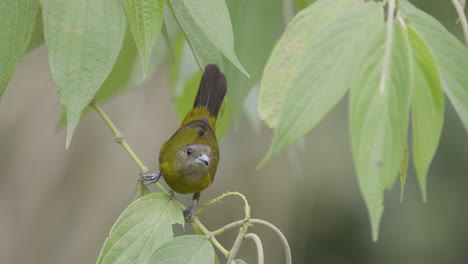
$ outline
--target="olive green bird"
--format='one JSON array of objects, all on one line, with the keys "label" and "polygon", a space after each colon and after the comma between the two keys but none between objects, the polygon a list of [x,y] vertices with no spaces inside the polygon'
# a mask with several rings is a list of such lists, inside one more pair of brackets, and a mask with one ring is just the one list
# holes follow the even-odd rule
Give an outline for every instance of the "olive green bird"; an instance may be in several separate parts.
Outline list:
[{"label": "olive green bird", "polygon": [[205,189],[213,182],[217,168],[219,159],[219,150],[217,140],[215,135],[216,121],[218,114],[227,90],[227,84],[225,76],[220,70],[217,65],[211,64],[206,66],[193,107],[184,119],[179,129],[173,134],[171,138],[162,145],[159,156],[159,163],[160,173],[143,175],[141,180],[147,184],[151,184],[157,182],[162,176],[171,189],[177,193],[186,194],[193,193],[193,204],[185,209],[183,213],[186,221],[190,221],[191,217],[195,210],[196,205],[200,197],[200,192]]}]

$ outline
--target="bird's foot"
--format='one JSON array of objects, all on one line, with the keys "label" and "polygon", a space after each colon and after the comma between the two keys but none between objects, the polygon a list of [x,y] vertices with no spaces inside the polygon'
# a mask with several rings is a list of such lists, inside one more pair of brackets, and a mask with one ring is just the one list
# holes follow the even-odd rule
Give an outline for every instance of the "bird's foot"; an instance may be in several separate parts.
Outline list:
[{"label": "bird's foot", "polygon": [[160,172],[158,173],[152,173],[140,174],[140,178],[141,177],[139,180],[147,185],[149,185],[157,182],[161,177],[161,173]]},{"label": "bird's foot", "polygon": [[191,221],[191,217],[195,211],[195,205],[192,204],[183,211],[184,218],[186,222],[190,222]]}]

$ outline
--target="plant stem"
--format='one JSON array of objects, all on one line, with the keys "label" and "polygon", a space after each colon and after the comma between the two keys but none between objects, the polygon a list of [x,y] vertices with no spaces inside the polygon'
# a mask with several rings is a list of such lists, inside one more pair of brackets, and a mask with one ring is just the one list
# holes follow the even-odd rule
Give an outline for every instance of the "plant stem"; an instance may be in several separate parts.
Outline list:
[{"label": "plant stem", "polygon": [[245,240],[251,239],[255,244],[257,249],[258,260],[258,264],[264,264],[264,253],[262,243],[260,239],[257,234],[251,233],[250,233],[245,236]]},{"label": "plant stem", "polygon": [[145,166],[137,156],[135,153],[127,143],[122,134],[117,128],[112,121],[100,106],[97,104],[95,99],[93,99],[89,105],[100,115],[103,120],[111,130],[115,137],[115,141],[122,146],[122,147],[128,154],[140,170],[141,173],[146,173],[150,170]]},{"label": "plant stem", "polygon": [[236,192],[227,192],[225,193],[224,193],[218,197],[215,198],[206,203],[203,207],[197,210],[194,215],[198,215],[206,208],[213,205],[218,203],[222,201],[222,199],[228,196],[237,196],[242,198],[244,202],[245,219],[243,220],[246,222],[248,222],[250,218],[250,206],[246,198],[243,194]]},{"label": "plant stem", "polygon": [[[270,223],[266,221],[259,219],[251,219],[250,218],[249,223],[254,224],[258,224],[263,225],[267,227],[276,233],[279,237],[283,245],[286,261],[287,264],[291,264],[292,263],[290,247],[284,235],[277,227]],[[240,220],[231,223],[211,233],[214,235],[218,235],[224,233],[226,230],[244,225],[244,220]]]},{"label": "plant stem", "polygon": [[467,46],[468,48],[468,24],[467,19],[464,13],[464,9],[463,5],[458,1],[460,0],[452,0],[452,2],[454,6],[459,17],[460,23],[461,21],[464,36],[465,40],[465,46]]},{"label": "plant stem", "polygon": [[283,245],[286,260],[286,264],[290,264],[292,263],[291,252],[287,239],[281,231],[281,230],[272,224],[266,221],[259,219],[251,219],[251,221],[249,221],[253,224],[260,224],[265,226],[269,228],[276,233],[279,237]]},{"label": "plant stem", "polygon": [[232,248],[229,252],[229,257],[227,263],[228,264],[233,261],[239,250],[246,235],[246,231],[244,228],[240,228],[239,231],[238,235],[234,243]]},{"label": "plant stem", "polygon": [[215,247],[226,257],[230,256],[229,255],[229,251],[226,250],[213,235],[200,221],[198,218],[199,217],[194,217],[192,221],[193,221],[193,224],[195,224],[210,240]]}]

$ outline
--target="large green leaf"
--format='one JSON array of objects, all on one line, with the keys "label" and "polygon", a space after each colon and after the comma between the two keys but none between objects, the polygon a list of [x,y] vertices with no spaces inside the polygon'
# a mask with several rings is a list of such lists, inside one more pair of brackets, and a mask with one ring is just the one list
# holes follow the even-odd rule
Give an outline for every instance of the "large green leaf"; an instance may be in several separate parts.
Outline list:
[{"label": "large green leaf", "polygon": [[67,148],[71,140],[73,132],[79,121],[82,112],[107,78],[113,67],[121,49],[126,29],[126,19],[122,4],[117,0],[46,0],[43,7],[44,34],[49,53],[49,62],[54,80],[58,90],[60,99],[67,118]]},{"label": "large green leaf", "polygon": [[436,65],[439,70],[440,76],[444,90],[459,116],[467,131],[468,131],[468,50],[464,47],[462,43],[451,34],[434,18],[418,9],[406,1],[402,0],[401,5],[409,20],[410,24],[417,33],[427,44],[435,59]]},{"label": "large green leaf", "polygon": [[263,117],[271,126],[276,127],[272,143],[263,163],[270,159],[273,155],[295,142],[316,125],[346,93],[350,85],[350,81],[356,73],[356,63],[359,52],[368,41],[368,34],[379,28],[383,21],[382,8],[381,4],[359,2],[350,0],[320,1],[298,14],[298,18],[292,21],[281,41],[275,49],[272,57],[267,65],[261,85],[260,103],[259,108]]},{"label": "large green leaf", "polygon": [[147,264],[199,264],[201,263],[206,264],[214,264],[215,260],[215,253],[211,243],[206,236],[194,235],[187,235],[174,238],[168,241],[159,247],[144,263]]},{"label": "large green leaf", "polygon": [[283,0],[228,0],[227,3],[233,27],[235,39],[235,49],[236,53],[250,75],[250,79],[245,76],[232,64],[226,63],[225,71],[228,83],[228,89],[229,95],[232,101],[232,110],[234,119],[237,120],[240,115],[242,107],[249,92],[259,80],[266,62],[270,54],[280,29],[280,25],[282,21],[282,14]]},{"label": "large green leaf", "polygon": [[385,87],[383,91],[379,88],[383,67],[383,55],[385,50],[386,30],[386,25],[382,24],[379,29],[368,32],[366,44],[361,47],[363,51],[359,59],[354,62],[358,70],[355,77],[352,81],[352,86],[350,96],[350,123],[353,155],[360,188],[367,206],[370,216],[373,238],[377,239],[380,220],[383,210],[384,189],[392,187],[400,167],[406,142],[411,95],[412,57],[406,30],[400,24],[394,23],[392,50],[388,70],[385,75]]},{"label": "large green leaf", "polygon": [[[333,60],[337,60],[341,52],[333,53],[328,54],[322,58],[319,56],[323,49],[329,49],[329,50],[345,48],[348,46],[347,42],[335,42],[330,41],[336,36],[331,35],[327,35],[327,30],[334,25],[336,18],[345,13],[351,8],[362,5],[357,1],[348,0],[330,1],[319,1],[296,15],[288,25],[281,38],[274,48],[272,53],[265,67],[260,87],[258,112],[261,118],[269,127],[277,128],[282,108],[286,95],[293,83],[293,79],[302,77],[298,74],[302,67],[306,67],[303,71],[315,66],[331,68],[332,63],[311,62],[311,65],[306,65],[312,55],[324,62],[329,58]],[[354,25],[345,23],[348,21],[343,21],[335,26],[343,28],[343,37],[352,36],[350,30],[357,29]],[[331,46],[327,45],[321,45],[315,46],[320,39],[329,42]],[[302,90],[313,86],[309,85]],[[325,38],[333,38],[329,40]],[[345,88],[346,86],[338,88]]]},{"label": "large green leaf", "polygon": [[0,99],[17,66],[21,60],[29,44],[34,27],[39,6],[39,2],[36,0],[2,0],[0,3],[0,23],[1,27],[0,32]]},{"label": "large green leaf", "polygon": [[[200,69],[204,69],[207,64],[212,63],[216,64],[222,69],[224,69],[224,66],[222,54],[204,35],[202,31],[199,26],[197,26],[194,20],[191,16],[185,5],[180,1],[175,1],[175,6],[169,5],[172,11],[189,42],[196,60],[199,65]],[[178,51],[173,51],[176,53]]]},{"label": "large green leaf", "polygon": [[134,202],[125,210],[114,224],[107,239],[104,244],[97,262],[98,264],[113,263],[142,263],[161,245],[173,237],[172,223],[184,224],[183,216],[179,207],[171,200],[169,196],[159,193],[153,193],[144,196]]},{"label": "large green leaf", "polygon": [[141,58],[143,66],[143,73],[146,74],[152,50],[161,31],[163,20],[164,4],[164,0],[123,0],[128,22],[130,28]]},{"label": "large green leaf", "polygon": [[44,44],[44,35],[43,31],[42,14],[42,10],[43,9],[39,8],[39,12],[37,16],[36,17],[36,21],[34,27],[34,28],[31,34],[31,38],[28,46],[26,50],[26,54],[34,50]]},{"label": "large green leaf", "polygon": [[222,54],[240,70],[244,75],[248,76],[248,74],[239,61],[234,50],[234,40],[233,31],[227,7],[224,0],[170,0],[171,6],[176,18],[189,41],[196,57],[197,61],[202,69],[209,63],[215,63],[222,66]]},{"label": "large green leaf", "polygon": [[411,44],[414,61],[414,79],[413,83],[412,116],[413,151],[414,161],[424,202],[427,198],[426,191],[426,179],[428,170],[437,148],[442,130],[444,113],[444,96],[437,66],[429,48],[424,40],[409,26],[409,39]]},{"label": "large green leaf", "polygon": [[137,49],[129,31],[127,31],[125,37],[123,44],[122,49],[118,57],[114,67],[103,84],[96,94],[96,97],[99,103],[103,103],[107,101],[119,93],[130,87],[130,86],[135,84],[131,82],[132,75],[136,75],[135,72],[136,65]]}]

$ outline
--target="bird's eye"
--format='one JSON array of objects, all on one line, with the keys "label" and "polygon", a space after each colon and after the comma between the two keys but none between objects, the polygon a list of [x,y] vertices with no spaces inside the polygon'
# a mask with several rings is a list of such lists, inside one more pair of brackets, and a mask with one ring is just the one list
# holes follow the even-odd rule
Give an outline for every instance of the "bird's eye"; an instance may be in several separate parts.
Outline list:
[{"label": "bird's eye", "polygon": [[190,155],[192,154],[193,150],[190,148],[188,148],[187,151],[187,155],[191,156]]}]

